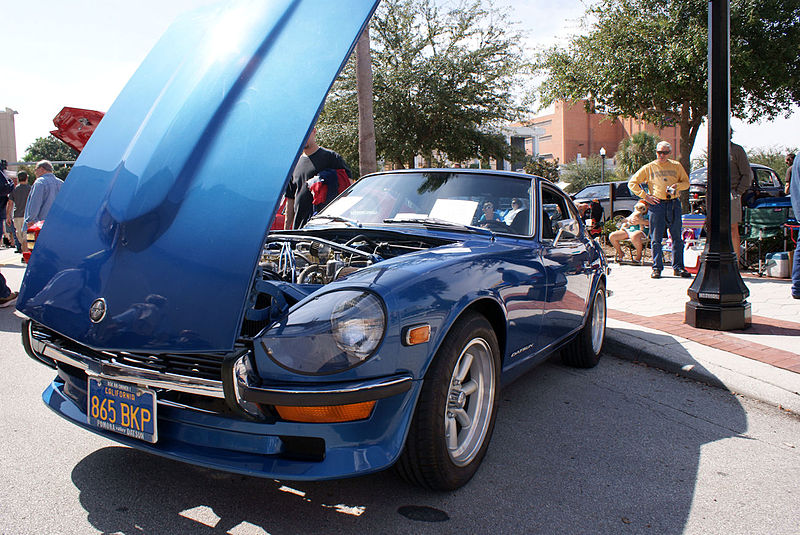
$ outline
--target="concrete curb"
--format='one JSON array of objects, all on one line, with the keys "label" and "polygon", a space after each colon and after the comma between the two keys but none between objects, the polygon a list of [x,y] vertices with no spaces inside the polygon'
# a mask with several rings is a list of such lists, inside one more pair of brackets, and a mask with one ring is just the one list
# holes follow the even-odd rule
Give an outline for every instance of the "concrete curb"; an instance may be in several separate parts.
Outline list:
[{"label": "concrete curb", "polygon": [[800,416],[800,374],[795,373],[669,334],[618,320],[608,319],[604,351],[613,356],[627,360],[641,362],[665,371],[752,398],[781,408]]}]

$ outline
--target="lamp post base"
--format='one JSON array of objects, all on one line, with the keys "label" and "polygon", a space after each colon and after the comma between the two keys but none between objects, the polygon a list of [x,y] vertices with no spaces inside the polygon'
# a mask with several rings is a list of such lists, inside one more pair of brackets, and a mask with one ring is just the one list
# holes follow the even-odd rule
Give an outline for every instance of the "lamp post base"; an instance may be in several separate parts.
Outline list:
[{"label": "lamp post base", "polygon": [[716,330],[739,330],[747,328],[751,325],[751,303],[745,302],[730,306],[710,305],[692,300],[686,303],[685,312],[685,322],[689,325],[698,328]]}]

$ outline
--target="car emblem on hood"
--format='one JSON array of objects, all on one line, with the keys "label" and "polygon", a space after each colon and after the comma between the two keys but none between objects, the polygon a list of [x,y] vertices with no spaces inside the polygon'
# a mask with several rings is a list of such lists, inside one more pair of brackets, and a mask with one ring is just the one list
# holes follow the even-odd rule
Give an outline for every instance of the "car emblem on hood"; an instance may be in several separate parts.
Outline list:
[{"label": "car emblem on hood", "polygon": [[106,314],[107,309],[105,300],[102,298],[97,298],[92,304],[90,308],[90,318],[93,323],[98,323],[103,320]]}]

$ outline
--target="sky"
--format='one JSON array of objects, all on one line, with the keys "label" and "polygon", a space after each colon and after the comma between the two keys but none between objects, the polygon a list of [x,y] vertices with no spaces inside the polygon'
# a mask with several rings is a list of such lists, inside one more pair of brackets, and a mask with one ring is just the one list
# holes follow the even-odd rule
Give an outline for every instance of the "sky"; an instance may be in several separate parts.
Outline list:
[{"label": "sky", "polygon": [[[5,23],[0,58],[4,82],[0,87],[0,109],[10,108],[18,112],[15,117],[18,158],[22,158],[27,148],[36,138],[46,136],[54,127],[51,121],[64,106],[106,111],[149,51],[176,16],[193,8],[214,3],[218,0],[139,0],[135,2],[83,0],[34,0],[25,2],[6,2],[3,12]],[[519,21],[519,28],[527,32],[526,47],[531,53],[536,47],[566,42],[567,37],[580,32],[579,20],[585,8],[580,0],[545,1],[541,0],[495,0],[496,6],[508,6],[512,20]],[[747,148],[800,147],[800,108],[790,118],[752,125],[733,119],[734,140]],[[693,157],[704,151],[707,135],[704,128],[698,135]]]}]

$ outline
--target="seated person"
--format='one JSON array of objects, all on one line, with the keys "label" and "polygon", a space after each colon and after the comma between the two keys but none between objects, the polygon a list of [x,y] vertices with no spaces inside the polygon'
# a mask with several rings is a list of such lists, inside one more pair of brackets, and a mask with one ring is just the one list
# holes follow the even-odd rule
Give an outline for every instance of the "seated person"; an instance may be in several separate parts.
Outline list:
[{"label": "seated person", "polygon": [[515,216],[525,208],[519,198],[513,198],[511,201],[511,210],[508,211],[503,218],[504,224],[511,226]]},{"label": "seated person", "polygon": [[609,240],[616,252],[615,258],[618,263],[623,259],[624,254],[621,248],[621,241],[628,239],[634,245],[636,252],[633,262],[641,263],[642,259],[644,245],[644,241],[648,231],[647,204],[640,201],[635,205],[634,210],[620,225],[620,229],[609,234]]},{"label": "seated person", "polygon": [[495,209],[494,211],[494,205],[490,200],[484,203],[482,210],[484,211],[478,222],[481,224],[487,221],[495,221],[502,222],[500,215]]}]

